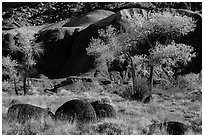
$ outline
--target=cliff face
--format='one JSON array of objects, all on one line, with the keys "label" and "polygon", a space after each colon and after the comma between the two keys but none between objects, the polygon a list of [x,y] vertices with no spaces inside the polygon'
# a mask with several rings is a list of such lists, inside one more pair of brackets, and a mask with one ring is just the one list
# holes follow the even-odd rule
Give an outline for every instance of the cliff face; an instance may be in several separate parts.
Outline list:
[{"label": "cliff face", "polygon": [[[86,14],[78,17],[71,21],[67,20],[57,22],[52,24],[14,29],[10,30],[3,30],[3,56],[9,54],[7,46],[11,45],[15,45],[16,40],[14,36],[20,33],[28,39],[35,39],[36,43],[41,45],[44,47],[45,51],[44,55],[42,55],[38,62],[38,68],[39,72],[51,78],[57,78],[66,77],[72,75],[77,75],[80,73],[84,73],[94,68],[94,59],[88,56],[85,49],[88,45],[92,37],[97,37],[98,29],[102,29],[109,25],[118,26],[122,26],[121,22],[127,18],[131,18],[133,14],[139,13],[145,16],[147,12],[146,10],[138,8],[130,8],[121,10],[115,13],[111,11],[103,10],[96,10]],[[186,69],[186,72],[192,71],[195,72],[199,72],[202,68],[202,32],[202,18],[200,14],[186,10],[174,10],[173,8],[172,12],[178,12],[178,13],[192,17],[197,21],[197,26],[195,31],[186,36],[177,39],[177,41],[188,44],[193,46],[198,54],[198,55],[188,67],[192,69]]]}]

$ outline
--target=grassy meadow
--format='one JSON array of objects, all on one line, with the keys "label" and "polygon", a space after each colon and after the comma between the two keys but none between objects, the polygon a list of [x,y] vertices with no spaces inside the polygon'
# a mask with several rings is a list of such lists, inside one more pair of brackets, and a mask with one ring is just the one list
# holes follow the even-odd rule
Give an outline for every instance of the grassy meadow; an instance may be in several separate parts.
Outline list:
[{"label": "grassy meadow", "polygon": [[[141,135],[150,134],[163,135],[167,134],[164,127],[160,128],[154,125],[165,121],[172,120],[180,121],[184,123],[189,127],[186,133],[188,135],[198,135],[202,134],[202,104],[201,79],[198,79],[198,75],[190,74],[183,77],[178,80],[177,86],[175,83],[174,87],[169,87],[165,91],[164,89],[154,88],[155,94],[153,94],[153,99],[152,103],[144,104],[140,102],[125,98],[120,95],[114,93],[114,90],[120,91],[127,94],[128,90],[120,87],[123,86],[118,86],[114,88],[105,90],[103,92],[94,90],[82,91],[78,90],[78,91],[62,89],[56,94],[51,95],[41,94],[25,95],[18,96],[9,94],[5,92],[2,93],[2,134],[7,135],[67,135],[65,134],[78,135],[82,134],[85,135],[136,135],[140,134]],[[9,107],[9,103],[14,99],[19,100],[23,103],[31,104],[37,106],[44,108],[49,107],[53,113],[64,103],[69,100],[76,98],[85,98],[89,100],[94,100],[99,99],[105,97],[109,97],[112,101],[111,103],[115,108],[117,112],[117,118],[108,118],[97,122],[92,124],[84,124],[81,129],[76,123],[72,124],[67,122],[51,121],[53,120],[38,121],[32,120],[24,124],[14,123],[16,122],[8,123],[6,114]],[[156,91],[166,93],[161,95],[156,93]]]}]

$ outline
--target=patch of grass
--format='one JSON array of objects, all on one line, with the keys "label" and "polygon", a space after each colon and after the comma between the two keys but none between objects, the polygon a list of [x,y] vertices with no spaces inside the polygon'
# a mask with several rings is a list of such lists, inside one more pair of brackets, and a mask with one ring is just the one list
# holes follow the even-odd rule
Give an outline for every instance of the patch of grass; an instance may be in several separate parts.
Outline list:
[{"label": "patch of grass", "polygon": [[116,118],[107,118],[102,121],[98,123],[92,125],[92,127],[93,131],[97,134],[104,135],[129,135],[133,134],[133,128],[127,123],[126,122],[124,119]]},{"label": "patch of grass", "polygon": [[131,100],[143,100],[141,99],[149,93],[149,88],[147,80],[144,78],[139,77],[136,79],[135,90],[134,92],[131,84],[127,85],[121,86],[121,90],[123,91],[120,91],[120,94],[123,98]]},{"label": "patch of grass", "polygon": [[200,74],[197,74],[192,73],[182,76],[178,76],[176,80],[173,83],[174,88],[175,88],[180,92],[187,92],[195,90],[197,90],[201,91],[202,89],[202,78]]},{"label": "patch of grass", "polygon": [[11,123],[4,121],[4,123],[2,129],[2,134],[11,135],[35,135],[45,131],[51,128],[55,125],[53,121],[47,119],[45,120],[36,120],[32,119],[26,122],[27,123],[22,124],[15,122],[11,122]]},{"label": "patch of grass", "polygon": [[[189,128],[186,134],[189,135],[193,135],[202,134],[202,101],[196,98],[202,95],[202,92],[194,92],[194,90],[199,90],[200,85],[196,79],[193,89],[187,88],[184,87],[181,91],[177,86],[171,87],[167,90],[153,89],[159,90],[157,94],[156,92],[155,93],[158,99],[153,100],[150,104],[144,104],[140,102],[130,99],[121,97],[121,94],[112,93],[116,90],[121,90],[120,93],[124,92],[127,96],[131,94],[131,90],[123,87],[128,85],[119,85],[122,87],[116,87],[108,89],[103,91],[103,95],[97,91],[91,90],[84,92],[78,90],[76,91],[63,89],[62,91],[54,95],[39,95],[13,96],[3,93],[2,104],[2,113],[3,117],[2,126],[3,134],[29,134],[52,135],[103,135],[112,134],[116,135],[120,134],[129,135],[153,134],[160,135],[166,135],[167,133],[164,128],[158,127],[159,123],[170,120],[176,120],[181,121],[186,124]],[[111,104],[114,104],[115,109],[117,110],[117,114],[116,118],[110,118],[102,120],[93,124],[85,125],[81,127],[74,123],[72,124],[65,122],[61,122],[57,121],[45,124],[34,122],[30,123],[26,126],[27,125],[20,125],[16,123],[8,123],[6,114],[9,106],[10,101],[14,99],[19,100],[23,103],[26,103],[38,106],[43,108],[50,107],[53,114],[57,109],[61,105],[69,100],[79,98],[85,98],[89,100],[101,100],[104,96],[108,96],[112,100]]]}]

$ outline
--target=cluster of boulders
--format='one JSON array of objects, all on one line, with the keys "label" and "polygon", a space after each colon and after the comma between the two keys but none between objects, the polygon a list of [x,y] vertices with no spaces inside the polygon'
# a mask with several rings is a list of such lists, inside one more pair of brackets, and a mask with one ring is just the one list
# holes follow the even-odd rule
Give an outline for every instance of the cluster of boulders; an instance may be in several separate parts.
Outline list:
[{"label": "cluster of boulders", "polygon": [[67,121],[71,123],[93,123],[97,121],[101,120],[107,117],[109,118],[114,117],[116,117],[116,111],[112,105],[98,101],[96,101],[92,102],[92,103],[85,99],[74,99],[66,102],[62,105],[56,110],[55,114],[52,113],[49,108],[43,108],[39,107],[29,104],[23,104],[20,102],[16,100],[12,100],[10,104],[12,105],[8,110],[7,115],[8,119],[10,122],[15,121],[21,123],[25,123],[26,121],[33,120],[38,120],[50,118],[54,120],[61,121]]},{"label": "cluster of boulders", "polygon": [[[30,120],[39,120],[43,121],[49,119],[49,120],[67,122],[71,123],[75,123],[80,126],[84,124],[92,124],[100,121],[106,118],[116,118],[117,114],[117,113],[114,107],[111,103],[110,100],[104,99],[93,101],[91,102],[86,99],[75,99],[67,101],[56,110],[55,114],[52,113],[49,108],[43,108],[39,107],[29,104],[22,104],[20,101],[16,100],[12,100],[10,104],[11,105],[12,105],[8,110],[7,115],[9,122],[17,122],[23,124],[29,121]],[[153,134],[155,128],[159,128],[161,131],[163,127],[164,129],[165,127],[166,132],[171,135],[184,135],[186,132],[188,128],[186,127],[188,126],[183,123],[178,121],[174,121],[170,120],[171,121],[166,121],[162,123],[160,123],[149,125],[149,130],[145,132],[147,133],[145,134]]]}]

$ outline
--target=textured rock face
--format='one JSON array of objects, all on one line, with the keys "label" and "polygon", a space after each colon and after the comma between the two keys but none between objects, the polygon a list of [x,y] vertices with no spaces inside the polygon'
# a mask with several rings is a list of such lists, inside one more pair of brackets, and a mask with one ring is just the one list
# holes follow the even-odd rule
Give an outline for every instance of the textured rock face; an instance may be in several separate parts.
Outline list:
[{"label": "textured rock face", "polygon": [[15,121],[20,122],[18,123],[23,123],[29,120],[33,119],[37,120],[42,118],[45,119],[49,118],[54,119],[54,114],[46,109],[45,109],[35,106],[28,104],[18,104],[11,106],[8,110],[7,115],[8,119],[10,122]]},{"label": "textured rock face", "polygon": [[[59,78],[66,77],[72,75],[77,75],[80,73],[88,72],[89,70],[94,68],[94,59],[87,55],[86,48],[90,42],[91,37],[97,38],[98,34],[98,29],[102,29],[109,25],[112,25],[116,27],[121,27],[123,22],[130,18],[134,15],[139,13],[146,17],[148,11],[143,9],[137,8],[131,8],[129,9],[124,9],[120,11],[115,13],[110,11],[104,10],[97,10],[76,18],[70,21],[65,20],[60,22],[45,26],[40,26],[24,28],[14,29],[16,30],[3,31],[3,43],[2,45],[4,54],[8,52],[6,47],[9,45],[13,45],[18,40],[14,39],[14,38],[17,33],[21,33],[25,36],[30,39],[34,38],[34,34],[38,35],[36,44],[40,44],[45,48],[45,52],[43,56],[41,56],[40,61],[39,67],[40,73],[44,74],[50,78]],[[195,31],[187,35],[180,38],[176,39],[176,41],[192,45],[197,53],[197,58],[193,59],[193,62],[185,69],[186,73],[190,71],[197,72],[201,71],[202,65],[202,49],[202,18],[200,14],[188,10],[172,9],[171,12],[180,14],[192,17],[195,20],[197,20]],[[145,44],[140,46],[138,50],[145,50]]]},{"label": "textured rock face", "polygon": [[116,117],[116,112],[113,106],[110,105],[105,103],[101,103],[100,101],[95,101],[91,103],[91,104],[95,110],[96,111],[96,115],[98,119],[102,119],[108,117],[106,118]]},{"label": "textured rock face", "polygon": [[90,123],[95,121],[96,119],[96,114],[94,109],[91,105],[91,104],[83,100],[74,99],[76,100],[71,100],[65,103],[57,109],[55,113],[55,117],[57,120],[64,121],[68,121],[72,123],[75,122],[86,123]]},{"label": "textured rock face", "polygon": [[106,18],[111,15],[115,14],[114,12],[106,10],[95,10],[93,11],[88,13],[84,15],[80,16],[69,22],[63,25],[63,27],[78,27],[83,26],[85,27],[95,23],[105,18]]}]

